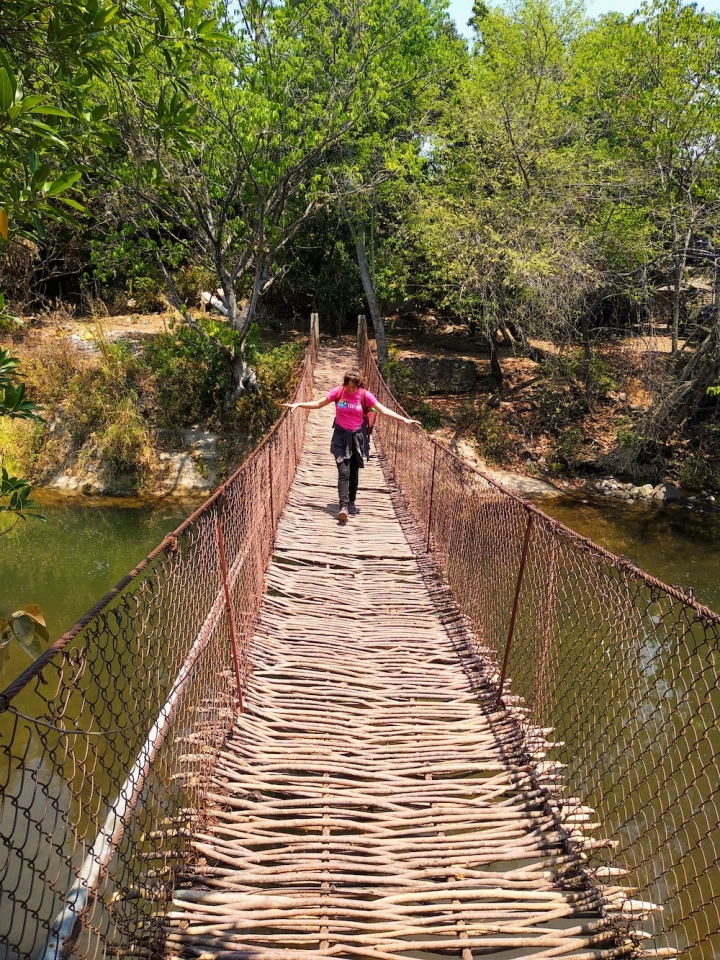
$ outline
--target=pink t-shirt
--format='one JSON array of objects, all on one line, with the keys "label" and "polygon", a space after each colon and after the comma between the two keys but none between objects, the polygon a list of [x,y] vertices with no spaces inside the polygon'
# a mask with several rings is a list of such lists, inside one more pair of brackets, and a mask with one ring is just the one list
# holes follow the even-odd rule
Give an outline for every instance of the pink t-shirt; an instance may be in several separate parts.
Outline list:
[{"label": "pink t-shirt", "polygon": [[336,417],[337,425],[343,429],[356,431],[362,427],[364,410],[363,405],[362,394],[365,394],[365,410],[370,410],[377,402],[376,398],[368,391],[361,388],[354,393],[349,393],[347,387],[340,386],[328,392],[326,398],[331,401],[335,401]]}]

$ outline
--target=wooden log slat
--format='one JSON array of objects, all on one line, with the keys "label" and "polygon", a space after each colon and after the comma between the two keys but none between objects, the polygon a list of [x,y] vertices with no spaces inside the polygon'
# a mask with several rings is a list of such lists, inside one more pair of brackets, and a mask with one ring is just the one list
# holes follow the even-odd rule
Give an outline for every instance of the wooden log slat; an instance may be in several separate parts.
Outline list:
[{"label": "wooden log slat", "polygon": [[[387,466],[375,456],[360,473],[359,514],[341,527],[334,517],[337,471],[328,450],[333,410],[325,408],[309,418],[302,459],[278,528],[260,619],[251,642],[245,709],[220,750],[202,814],[196,818],[190,842],[193,860],[178,866],[174,896],[166,921],[166,956],[172,960],[404,960],[449,957],[465,960],[507,952],[540,960],[612,960],[632,954],[635,946],[616,919],[632,906],[647,912],[655,908],[626,888],[611,885],[623,870],[609,865],[589,871],[576,848],[606,845],[585,835],[602,827],[596,812],[565,790],[551,729],[530,727],[522,702],[508,694],[509,708],[495,706],[498,666],[486,655],[445,586],[413,552],[426,540],[395,513],[399,501]],[[351,351],[338,347],[322,351],[316,371],[318,396],[337,383],[342,371],[355,362]],[[187,731],[187,751],[192,752],[192,731]]]}]

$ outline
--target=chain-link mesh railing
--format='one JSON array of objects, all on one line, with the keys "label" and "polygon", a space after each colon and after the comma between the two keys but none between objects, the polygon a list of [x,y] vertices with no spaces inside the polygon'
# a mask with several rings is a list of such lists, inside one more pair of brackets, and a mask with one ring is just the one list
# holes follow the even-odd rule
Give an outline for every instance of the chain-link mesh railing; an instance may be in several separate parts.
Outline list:
[{"label": "chain-link mesh railing", "polygon": [[[463,462],[416,427],[380,417],[376,428],[388,467],[433,556],[484,650],[496,660],[504,704],[523,705],[527,731],[550,728],[557,747],[546,763],[564,765],[557,802],[572,806],[570,844],[577,844],[590,868],[628,890],[611,896],[606,908],[646,943],[645,955],[714,958],[720,955],[720,687],[720,616],[573,532]],[[380,402],[396,410],[402,409],[377,371],[361,317],[358,345],[366,384]]]},{"label": "chain-link mesh railing", "polygon": [[[215,755],[240,705],[248,667],[247,653],[262,598],[264,572],[272,551],[275,527],[293,479],[302,448],[306,417],[300,413],[283,417],[236,474],[0,696],[0,957],[15,958],[76,956],[85,958],[132,953],[150,957],[159,951],[164,907],[171,900],[176,867],[183,861],[186,838],[200,811]],[[311,399],[318,327],[315,319],[296,394],[298,400]]]}]

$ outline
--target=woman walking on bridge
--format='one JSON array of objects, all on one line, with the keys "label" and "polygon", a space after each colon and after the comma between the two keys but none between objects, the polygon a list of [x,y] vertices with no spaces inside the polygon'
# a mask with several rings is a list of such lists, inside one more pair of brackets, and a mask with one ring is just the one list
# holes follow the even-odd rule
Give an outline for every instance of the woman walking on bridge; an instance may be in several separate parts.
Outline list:
[{"label": "woman walking on bridge", "polygon": [[343,384],[330,390],[324,399],[283,404],[292,410],[303,408],[316,410],[335,402],[335,420],[330,450],[335,459],[338,471],[338,489],[340,508],[337,518],[343,524],[347,522],[349,514],[357,513],[355,503],[359,480],[359,469],[364,467],[363,451],[364,447],[363,425],[366,417],[372,410],[389,417],[407,423],[418,423],[418,421],[401,416],[383,405],[365,388],[359,373],[350,370],[344,375]]}]

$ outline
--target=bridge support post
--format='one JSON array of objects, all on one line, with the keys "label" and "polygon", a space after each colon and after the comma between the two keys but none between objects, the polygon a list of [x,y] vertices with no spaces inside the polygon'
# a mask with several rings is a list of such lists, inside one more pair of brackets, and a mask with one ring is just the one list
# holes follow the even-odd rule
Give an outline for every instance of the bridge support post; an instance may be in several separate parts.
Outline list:
[{"label": "bridge support post", "polygon": [[319,343],[319,313],[311,313],[310,322],[310,339],[313,351],[316,350]]},{"label": "bridge support post", "polygon": [[219,559],[228,619],[234,670],[238,696],[240,713],[244,713],[242,690],[242,686],[234,612],[232,606],[228,582],[227,568],[221,519],[221,507],[219,504],[216,516],[216,525]]},{"label": "bridge support post", "polygon": [[437,444],[433,444],[433,454],[429,503],[428,517],[426,539],[426,553],[430,553],[431,527],[432,523],[433,505],[434,489],[436,469],[437,449]]},{"label": "bridge support post", "polygon": [[358,324],[356,342],[358,351],[364,346],[367,339],[367,322],[364,314],[358,314]]},{"label": "bridge support post", "polygon": [[496,706],[500,706],[504,687],[515,625],[520,594],[526,563],[529,543],[533,520],[533,514],[528,512],[528,517],[521,557],[510,624],[496,700]]},{"label": "bridge support post", "polygon": [[268,445],[268,474],[269,494],[270,520],[271,532],[274,539],[275,528],[274,507],[273,484],[272,442],[272,440]]}]

